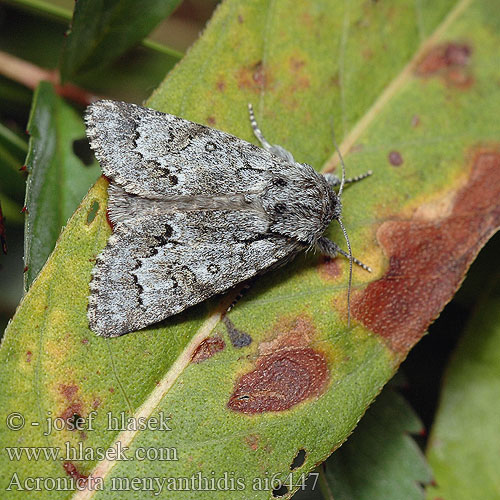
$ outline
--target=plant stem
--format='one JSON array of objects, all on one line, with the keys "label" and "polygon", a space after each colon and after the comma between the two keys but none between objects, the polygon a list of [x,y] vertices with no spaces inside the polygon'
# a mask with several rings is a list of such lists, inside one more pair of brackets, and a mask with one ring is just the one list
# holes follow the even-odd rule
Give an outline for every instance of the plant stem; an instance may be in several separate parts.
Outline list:
[{"label": "plant stem", "polygon": [[48,81],[53,84],[57,94],[63,97],[85,106],[98,99],[97,96],[79,87],[72,84],[67,84],[61,85],[58,70],[48,70],[40,67],[25,60],[16,57],[2,51],[0,51],[0,74],[33,90],[35,89],[40,81]]}]

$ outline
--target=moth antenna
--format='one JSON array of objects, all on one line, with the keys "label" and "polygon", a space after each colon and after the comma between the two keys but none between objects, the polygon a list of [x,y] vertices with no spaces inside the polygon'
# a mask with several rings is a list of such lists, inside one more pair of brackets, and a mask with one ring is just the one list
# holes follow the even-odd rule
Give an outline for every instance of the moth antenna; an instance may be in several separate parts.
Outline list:
[{"label": "moth antenna", "polygon": [[251,103],[248,103],[248,108],[250,121],[254,134],[259,141],[262,145],[264,149],[268,150],[269,152],[272,148],[271,144],[264,138],[263,134],[258,126],[254,113],[253,107]]},{"label": "moth antenna", "polygon": [[[348,329],[350,326],[350,297],[352,285],[352,279],[353,259],[351,247],[347,232],[339,217],[338,221],[343,233],[347,245],[349,257],[349,278],[348,282],[347,305],[347,323]],[[336,142],[334,130],[332,130],[333,139],[333,143],[339,157],[342,169],[342,174],[341,181],[338,193],[339,200],[342,194],[345,182],[346,174],[346,170],[344,161],[339,147]]]},{"label": "moth antenna", "polygon": [[348,329],[350,326],[350,298],[352,283],[352,278],[353,260],[351,247],[349,239],[345,228],[342,223],[341,219],[339,217],[338,222],[341,228],[345,238],[348,250],[349,258],[349,278],[348,282],[347,305],[347,323]]},{"label": "moth antenna", "polygon": [[340,187],[338,193],[338,197],[340,198],[342,194],[345,182],[346,175],[346,171],[345,164],[343,158],[343,157],[337,144],[335,139],[334,132],[333,135],[333,140],[334,146],[338,154],[340,161],[342,169],[342,174]]}]

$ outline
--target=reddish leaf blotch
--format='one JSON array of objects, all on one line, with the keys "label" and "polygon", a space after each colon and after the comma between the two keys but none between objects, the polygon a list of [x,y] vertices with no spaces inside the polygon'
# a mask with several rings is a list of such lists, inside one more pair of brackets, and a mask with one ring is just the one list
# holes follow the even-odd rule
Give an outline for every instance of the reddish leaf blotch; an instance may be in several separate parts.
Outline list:
[{"label": "reddish leaf blotch", "polygon": [[259,413],[271,411],[284,411],[307,399],[319,396],[326,389],[329,377],[329,372],[326,360],[323,354],[310,348],[284,348],[273,353],[259,357],[254,370],[240,377],[227,405],[232,410],[249,414]]},{"label": "reddish leaf blotch", "polygon": [[404,221],[398,220],[384,222],[377,231],[377,237],[389,260],[389,268],[382,278],[372,283],[361,293],[353,297],[352,316],[372,331],[389,340],[393,350],[405,354],[422,336],[430,324],[437,316],[459,287],[469,266],[479,251],[500,225],[500,150],[480,150],[473,155],[472,169],[468,183],[455,196],[450,213],[443,217],[437,212],[432,220],[416,218]]},{"label": "reddish leaf blotch", "polygon": [[223,339],[217,335],[213,337],[205,338],[198,346],[192,355],[191,362],[195,363],[199,363],[211,357],[216,353],[223,350],[225,347],[225,343]]}]

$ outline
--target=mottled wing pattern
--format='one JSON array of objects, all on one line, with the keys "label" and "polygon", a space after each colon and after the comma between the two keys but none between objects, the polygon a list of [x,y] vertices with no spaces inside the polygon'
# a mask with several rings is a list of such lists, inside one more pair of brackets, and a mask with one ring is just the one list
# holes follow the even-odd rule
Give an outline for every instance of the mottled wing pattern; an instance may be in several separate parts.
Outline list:
[{"label": "mottled wing pattern", "polygon": [[[304,183],[316,185],[315,173],[308,167],[311,172],[231,135],[166,114],[132,104],[112,101],[100,101],[89,106],[86,116],[87,134],[105,175],[110,179],[108,213],[115,229],[103,252],[98,256],[91,281],[88,314],[90,326],[97,333],[104,336],[115,336],[145,327],[166,318],[229,288],[269,268],[286,262],[307,245],[273,230],[276,218],[282,218],[283,203],[274,204],[274,199],[291,192],[285,178],[306,176]],[[300,182],[300,198],[305,193]]]},{"label": "mottled wing pattern", "polygon": [[177,117],[133,104],[113,101],[99,101],[89,106],[86,116],[87,132],[92,147],[105,175],[128,192],[142,196],[162,198],[166,196],[183,195],[221,195],[231,192],[243,193],[264,188],[269,179],[269,170],[280,171],[286,163],[283,159],[236,137]]},{"label": "mottled wing pattern", "polygon": [[229,288],[275,265],[285,263],[303,248],[302,244],[288,238],[268,232],[268,222],[262,213],[251,211],[218,211],[179,212],[160,215],[156,218],[146,217],[137,218],[133,224],[122,223],[117,226],[105,249],[98,258],[93,273],[88,313],[90,325],[93,331],[104,336],[117,336],[146,326],[166,318]]}]

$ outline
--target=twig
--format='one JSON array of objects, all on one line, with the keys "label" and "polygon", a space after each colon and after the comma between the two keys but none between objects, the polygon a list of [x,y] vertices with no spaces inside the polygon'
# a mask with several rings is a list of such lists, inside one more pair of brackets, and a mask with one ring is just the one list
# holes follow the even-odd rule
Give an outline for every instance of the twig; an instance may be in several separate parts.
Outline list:
[{"label": "twig", "polygon": [[35,90],[40,81],[50,81],[53,85],[57,94],[63,97],[85,106],[99,99],[99,97],[79,87],[72,84],[67,84],[61,85],[59,73],[57,70],[48,70],[4,52],[0,51],[0,75],[4,76],[21,84],[33,90]]}]

